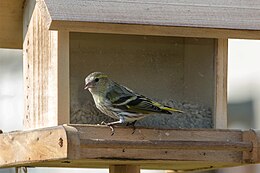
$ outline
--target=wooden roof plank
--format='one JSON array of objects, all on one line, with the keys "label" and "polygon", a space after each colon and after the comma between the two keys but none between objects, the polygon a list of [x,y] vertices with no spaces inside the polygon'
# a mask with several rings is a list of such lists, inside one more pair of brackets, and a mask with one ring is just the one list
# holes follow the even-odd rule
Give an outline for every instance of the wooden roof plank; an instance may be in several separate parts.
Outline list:
[{"label": "wooden roof plank", "polygon": [[164,1],[156,0],[143,1],[141,0],[102,0],[98,1],[88,0],[84,1],[66,0],[58,0],[54,1],[50,0],[45,0],[45,2],[53,22],[56,21],[68,21],[112,23],[149,25],[170,26],[183,26],[194,27],[217,28],[230,29],[253,30],[260,30],[260,4],[256,2],[255,3],[243,1],[239,2],[234,0],[227,2],[223,0],[216,2],[212,0],[194,2],[187,0],[181,2],[177,0],[162,0]]}]

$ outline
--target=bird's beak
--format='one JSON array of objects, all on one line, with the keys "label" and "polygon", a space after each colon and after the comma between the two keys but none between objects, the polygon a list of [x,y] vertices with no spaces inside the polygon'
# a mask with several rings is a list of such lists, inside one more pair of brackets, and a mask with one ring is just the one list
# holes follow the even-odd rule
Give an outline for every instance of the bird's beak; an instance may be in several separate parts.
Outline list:
[{"label": "bird's beak", "polygon": [[84,89],[86,90],[93,87],[92,83],[91,82],[87,82],[89,83],[86,83]]}]

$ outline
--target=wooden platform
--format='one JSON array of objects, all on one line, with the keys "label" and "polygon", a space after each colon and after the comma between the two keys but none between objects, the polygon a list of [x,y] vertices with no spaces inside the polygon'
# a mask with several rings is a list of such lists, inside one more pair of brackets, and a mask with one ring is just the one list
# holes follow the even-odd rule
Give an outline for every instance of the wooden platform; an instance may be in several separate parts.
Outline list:
[{"label": "wooden platform", "polygon": [[132,135],[132,129],[124,127],[117,127],[113,137],[109,128],[105,126],[77,125],[64,125],[28,131],[13,132],[0,134],[0,168],[24,166],[49,167],[79,167],[83,168],[88,167],[104,168],[113,165],[127,164],[128,165],[139,165],[143,168],[150,169],[162,169],[185,170],[211,169],[223,167],[228,167],[246,164],[257,163],[260,161],[259,132],[252,130],[247,131],[233,130],[215,130],[205,129],[193,130],[184,129],[162,130],[138,128]]}]

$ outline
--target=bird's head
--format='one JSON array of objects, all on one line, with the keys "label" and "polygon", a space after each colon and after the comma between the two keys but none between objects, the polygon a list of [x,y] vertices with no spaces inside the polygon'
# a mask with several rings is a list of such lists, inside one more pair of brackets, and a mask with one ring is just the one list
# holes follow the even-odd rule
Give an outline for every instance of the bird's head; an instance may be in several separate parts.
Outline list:
[{"label": "bird's head", "polygon": [[99,92],[105,89],[107,86],[109,82],[108,76],[103,73],[99,72],[94,72],[90,74],[85,78],[85,89],[84,87],[85,91],[87,88],[90,92],[95,91]]}]

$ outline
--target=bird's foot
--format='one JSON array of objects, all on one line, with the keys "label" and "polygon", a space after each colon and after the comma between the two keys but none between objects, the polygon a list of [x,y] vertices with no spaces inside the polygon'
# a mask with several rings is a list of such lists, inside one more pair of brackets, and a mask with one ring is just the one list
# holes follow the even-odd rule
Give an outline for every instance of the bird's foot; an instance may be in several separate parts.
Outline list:
[{"label": "bird's foot", "polygon": [[105,125],[109,127],[111,130],[111,136],[113,136],[115,132],[114,127],[115,126],[111,123],[107,123],[103,121],[102,120],[101,125]]},{"label": "bird's foot", "polygon": [[136,127],[134,125],[133,128],[132,134],[134,134],[136,129]]},{"label": "bird's foot", "polygon": [[132,130],[132,134],[134,134],[136,129],[135,124],[137,121],[136,119],[135,121],[131,122],[127,122],[126,126],[132,126],[133,132]]},{"label": "bird's foot", "polygon": [[113,136],[115,132],[114,126],[112,125],[108,125],[108,126],[111,130],[111,136]]}]

